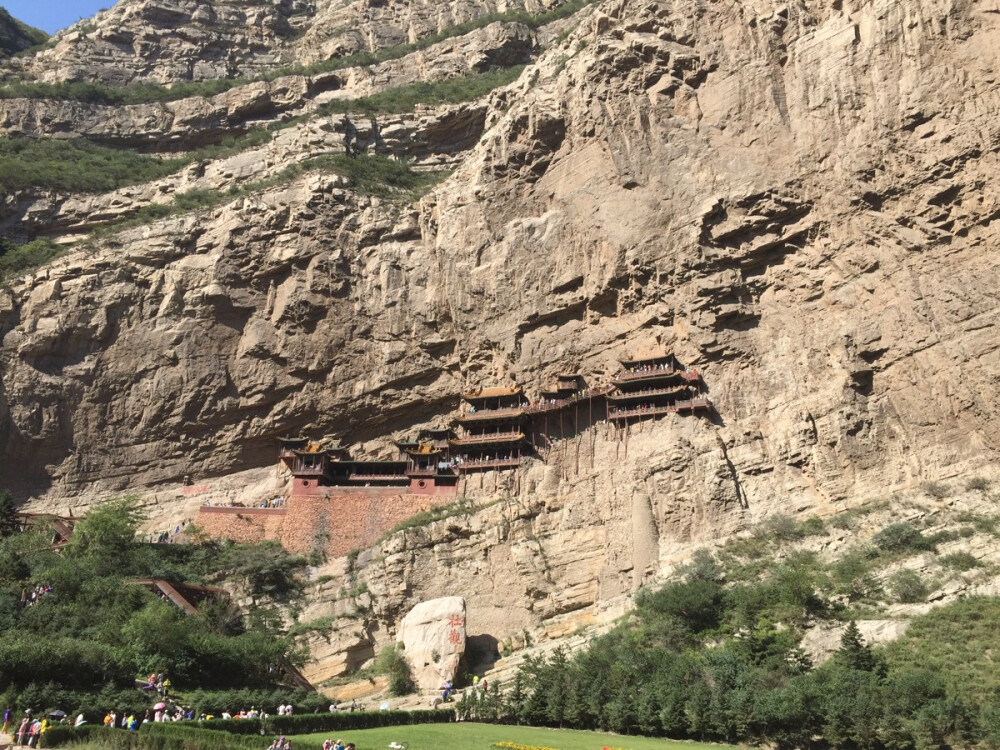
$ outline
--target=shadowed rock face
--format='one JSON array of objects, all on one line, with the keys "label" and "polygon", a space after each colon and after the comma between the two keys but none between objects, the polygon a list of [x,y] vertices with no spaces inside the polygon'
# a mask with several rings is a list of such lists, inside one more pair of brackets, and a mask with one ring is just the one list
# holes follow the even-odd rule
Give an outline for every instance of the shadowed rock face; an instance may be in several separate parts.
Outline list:
[{"label": "shadowed rock face", "polygon": [[[460,154],[455,174],[413,207],[357,197],[334,176],[309,177],[199,214],[157,223],[60,260],[0,296],[3,378],[0,393],[0,482],[46,502],[258,467],[273,462],[275,436],[306,429],[371,439],[449,413],[462,384],[512,379],[531,388],[570,368],[600,381],[624,354],[647,355],[669,348],[704,373],[720,418],[714,423],[679,417],[643,427],[624,450],[622,436],[603,434],[580,448],[525,470],[521,486],[565,540],[567,555],[586,554],[602,575],[582,578],[559,594],[535,582],[547,613],[556,614],[633,589],[669,558],[670,545],[729,532],[745,519],[867,497],[926,478],[954,476],[996,459],[998,267],[994,257],[999,94],[992,82],[1000,48],[1000,17],[969,1],[659,3],[620,0],[585,11],[574,31],[507,90],[490,96],[478,141]],[[528,538],[497,568],[547,580]],[[601,523],[629,542],[609,552]]]}]

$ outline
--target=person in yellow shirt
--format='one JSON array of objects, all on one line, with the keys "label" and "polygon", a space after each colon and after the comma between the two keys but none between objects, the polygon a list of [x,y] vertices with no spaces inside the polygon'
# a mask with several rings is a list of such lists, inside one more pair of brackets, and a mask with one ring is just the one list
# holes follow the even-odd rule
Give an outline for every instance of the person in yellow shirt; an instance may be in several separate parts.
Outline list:
[{"label": "person in yellow shirt", "polygon": [[106,727],[111,727],[113,723],[113,720],[111,716],[110,712],[103,718],[103,725]]}]

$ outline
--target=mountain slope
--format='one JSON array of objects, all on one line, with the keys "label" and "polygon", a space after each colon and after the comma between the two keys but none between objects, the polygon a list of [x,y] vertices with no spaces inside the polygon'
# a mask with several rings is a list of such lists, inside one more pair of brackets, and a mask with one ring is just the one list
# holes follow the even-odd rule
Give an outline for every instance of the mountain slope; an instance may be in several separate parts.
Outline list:
[{"label": "mountain slope", "polygon": [[29,26],[12,17],[5,9],[0,8],[0,59],[43,43],[48,39],[48,35],[42,31]]},{"label": "mountain slope", "polygon": [[[540,53],[514,83],[470,102],[379,116],[393,153],[455,170],[417,201],[403,190],[375,196],[335,169],[272,179],[283,165],[342,150],[342,114],[293,121],[269,145],[194,163],[175,176],[100,197],[34,196],[8,208],[36,233],[48,227],[61,239],[132,202],[155,203],[197,185],[204,200],[191,210],[91,239],[1,293],[0,480],[37,508],[87,506],[114,492],[141,490],[164,516],[185,505],[183,477],[209,489],[204,497],[233,498],[247,486],[271,492],[277,435],[334,433],[377,453],[390,435],[450,416],[463,386],[516,381],[533,392],[567,369],[601,383],[621,358],[671,350],[705,376],[718,415],[713,420],[674,416],[619,432],[606,425],[570,436],[519,472],[465,487],[477,499],[509,492],[516,500],[484,510],[471,531],[444,525],[457,554],[403,546],[391,572],[411,576],[407,590],[378,592],[394,614],[425,594],[467,584],[483,628],[523,627],[612,606],[692,549],[778,512],[830,512],[930,480],[995,472],[998,392],[996,220],[1000,202],[991,180],[998,152],[996,66],[1000,48],[1000,17],[970,0],[820,3],[615,0],[586,7],[558,30],[539,34]],[[252,84],[227,94],[267,124],[413,71],[409,61],[387,71],[359,66],[342,89],[309,94],[285,113],[253,108]],[[189,143],[221,123],[201,98],[170,104],[206,115],[181,136]],[[448,41],[439,43],[434,70],[452,70]]]}]

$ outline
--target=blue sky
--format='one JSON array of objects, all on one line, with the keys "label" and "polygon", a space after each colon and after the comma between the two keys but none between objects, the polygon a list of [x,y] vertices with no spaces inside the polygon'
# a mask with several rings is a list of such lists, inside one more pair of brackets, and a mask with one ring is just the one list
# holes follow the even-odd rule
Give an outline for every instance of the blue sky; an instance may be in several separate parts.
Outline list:
[{"label": "blue sky", "polygon": [[111,7],[117,0],[0,0],[0,7],[4,8],[17,19],[51,34],[74,23],[82,18],[88,18],[101,9]]}]

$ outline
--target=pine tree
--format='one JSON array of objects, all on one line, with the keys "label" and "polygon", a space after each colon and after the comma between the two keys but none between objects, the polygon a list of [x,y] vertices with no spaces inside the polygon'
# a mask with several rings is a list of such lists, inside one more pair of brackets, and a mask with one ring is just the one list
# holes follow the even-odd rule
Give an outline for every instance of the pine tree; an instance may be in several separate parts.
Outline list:
[{"label": "pine tree", "polygon": [[876,662],[870,648],[865,642],[855,621],[851,620],[845,629],[841,637],[841,644],[836,656],[843,665],[850,669],[869,672],[875,670]]}]

